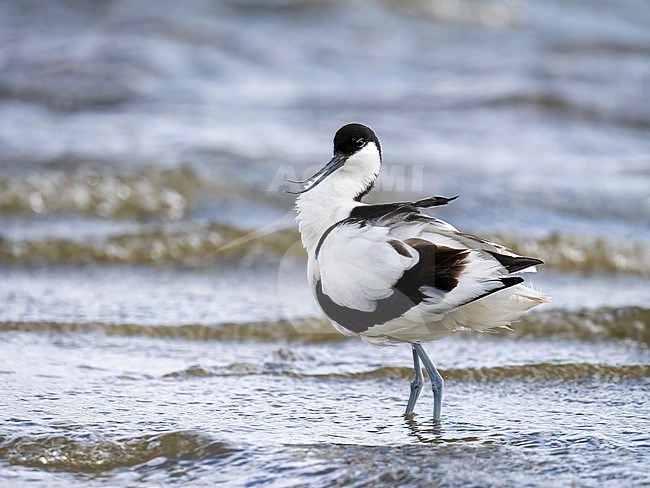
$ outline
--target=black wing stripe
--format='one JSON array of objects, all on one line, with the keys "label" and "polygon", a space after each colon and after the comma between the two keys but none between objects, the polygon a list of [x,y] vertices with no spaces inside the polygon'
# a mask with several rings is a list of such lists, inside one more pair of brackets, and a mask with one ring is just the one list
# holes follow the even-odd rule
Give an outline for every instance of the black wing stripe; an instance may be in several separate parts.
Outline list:
[{"label": "black wing stripe", "polygon": [[405,239],[405,243],[409,245],[418,251],[420,258],[416,265],[407,270],[395,286],[409,296],[418,297],[423,294],[418,290],[425,286],[430,286],[448,293],[458,285],[458,279],[465,266],[470,250],[456,249],[443,246],[438,246],[426,240],[418,238]]},{"label": "black wing stripe", "polygon": [[425,287],[431,287],[446,292],[453,290],[458,284],[458,279],[465,266],[469,250],[450,248],[436,245],[423,239],[414,238],[404,241],[419,252],[420,258],[417,264],[405,272],[392,288],[393,293],[389,297],[377,300],[375,310],[367,312],[339,305],[323,292],[320,279],[316,285],[316,294],[318,302],[327,316],[348,330],[359,333],[367,330],[373,326],[385,323],[401,316],[413,307],[419,304],[429,296],[421,290]]},{"label": "black wing stripe", "polygon": [[316,293],[317,299],[321,307],[327,316],[334,321],[352,332],[361,333],[376,325],[382,324],[399,317],[416,305],[410,298],[394,289],[394,293],[390,296],[384,299],[378,300],[374,311],[366,312],[340,305],[335,302],[327,295],[323,292],[321,280],[316,282]]},{"label": "black wing stripe", "polygon": [[402,202],[368,205],[360,205],[352,209],[350,215],[345,219],[330,226],[323,234],[319,240],[315,252],[317,258],[321,248],[326,238],[331,232],[335,228],[339,225],[343,225],[352,223],[363,226],[368,224],[373,223],[382,218],[389,217],[397,217],[405,221],[410,221],[424,219],[429,219],[429,217],[420,213],[418,208],[426,208],[445,205],[457,198],[457,196],[449,197],[434,196],[414,202]]},{"label": "black wing stripe", "polygon": [[414,207],[423,208],[427,208],[437,206],[447,205],[450,202],[458,198],[458,195],[452,197],[446,197],[436,196],[430,197],[417,201],[412,204]]},{"label": "black wing stripe", "polygon": [[530,267],[543,264],[542,260],[534,258],[519,256],[511,256],[493,252],[488,251],[491,255],[511,273],[523,270]]},{"label": "black wing stripe", "polygon": [[419,212],[418,208],[427,208],[445,205],[457,198],[457,196],[449,198],[438,196],[434,196],[414,202],[400,202],[369,205],[360,205],[352,209],[348,220],[359,222],[372,222],[384,217],[393,212],[397,212],[406,216],[413,213],[418,214]]},{"label": "black wing stripe", "polygon": [[316,248],[315,251],[315,256],[318,257],[322,246],[325,240],[330,233],[338,226],[344,223],[346,221],[342,221],[336,223],[332,225],[324,232],[320,238]]},{"label": "black wing stripe", "polygon": [[521,283],[525,281],[523,277],[505,277],[495,281],[500,281],[504,286],[489,291],[479,296],[465,302],[458,306],[463,306],[495,293],[503,290],[510,287]]}]

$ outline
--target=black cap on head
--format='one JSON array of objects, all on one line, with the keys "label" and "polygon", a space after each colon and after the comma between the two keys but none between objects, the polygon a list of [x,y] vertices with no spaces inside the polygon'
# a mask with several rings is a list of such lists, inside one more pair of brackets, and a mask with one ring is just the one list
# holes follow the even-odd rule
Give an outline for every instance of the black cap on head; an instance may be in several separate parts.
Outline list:
[{"label": "black cap on head", "polygon": [[381,147],[378,138],[372,129],[364,125],[356,123],[350,123],[340,128],[336,133],[334,139],[334,155],[350,156],[364,147],[371,142],[375,142],[381,155]]}]

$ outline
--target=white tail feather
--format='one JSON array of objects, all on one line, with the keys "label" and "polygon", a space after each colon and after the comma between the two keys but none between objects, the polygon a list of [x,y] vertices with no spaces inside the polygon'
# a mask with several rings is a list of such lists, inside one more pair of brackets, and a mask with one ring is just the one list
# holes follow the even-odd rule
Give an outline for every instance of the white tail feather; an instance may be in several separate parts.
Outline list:
[{"label": "white tail feather", "polygon": [[365,333],[361,334],[362,340],[375,345],[383,345],[402,342],[427,342],[439,339],[444,336],[456,331],[469,329],[478,332],[485,332],[500,328],[506,328],[528,310],[543,303],[549,302],[551,298],[537,290],[525,285],[519,284],[489,295],[485,297],[457,308],[441,317],[428,315],[423,309],[420,314],[408,313],[400,318],[382,325],[374,327]]}]

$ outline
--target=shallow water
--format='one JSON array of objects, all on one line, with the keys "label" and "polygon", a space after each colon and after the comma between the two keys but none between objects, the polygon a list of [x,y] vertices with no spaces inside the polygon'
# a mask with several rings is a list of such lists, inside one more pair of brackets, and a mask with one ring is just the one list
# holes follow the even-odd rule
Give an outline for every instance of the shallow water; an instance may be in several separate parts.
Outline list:
[{"label": "shallow water", "polygon": [[[441,0],[375,3],[315,1],[39,3],[21,0],[0,3],[0,416],[0,486],[257,485],[282,486],[642,486],[650,484],[650,351],[650,152],[648,96],[650,88],[650,7],[643,1],[547,2]],[[374,201],[403,200],[433,194],[461,197],[435,213],[462,229],[490,237],[547,262],[530,281],[554,298],[501,335],[460,333],[426,346],[446,381],[442,424],[433,425],[431,392],[424,390],[412,418],[402,417],[412,373],[408,346],[380,349],[340,337],[321,316],[306,285],[305,263],[283,178],[305,177],[326,161],[335,129],[352,120],[370,124],[383,140],[384,166]]]}]

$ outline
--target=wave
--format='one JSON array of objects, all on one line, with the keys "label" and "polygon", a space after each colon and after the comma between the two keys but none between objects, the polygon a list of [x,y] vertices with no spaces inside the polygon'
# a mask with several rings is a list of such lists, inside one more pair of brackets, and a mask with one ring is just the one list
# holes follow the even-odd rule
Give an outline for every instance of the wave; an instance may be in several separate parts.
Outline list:
[{"label": "wave", "polygon": [[485,101],[484,105],[488,107],[527,107],[546,112],[572,116],[584,121],[599,122],[608,122],[637,129],[645,129],[650,128],[650,121],[643,113],[615,112],[608,108],[599,108],[592,105],[581,104],[559,93],[547,92],[525,92],[521,93],[515,93],[493,98]]},{"label": "wave", "polygon": [[[550,362],[524,365],[476,368],[466,368],[439,370],[442,376],[447,380],[462,382],[487,382],[514,379],[520,380],[529,378],[544,380],[577,380],[591,378],[613,381],[645,378],[650,376],[650,366],[642,365],[611,365],[584,363],[554,364]],[[410,379],[414,371],[409,367],[382,367],[368,371],[343,373],[312,374],[286,370],[264,370],[252,364],[236,363],[227,367],[213,369],[197,366],[163,375],[165,378],[180,379],[221,376],[269,375],[276,376],[305,377],[323,379],[342,379],[357,380],[380,379]]]},{"label": "wave", "polygon": [[96,171],[86,161],[63,160],[50,163],[57,169],[46,168],[23,175],[6,176],[0,179],[0,213],[6,215],[11,213],[30,212],[41,214],[56,212],[72,212],[108,218],[142,218],[157,216],[175,220],[185,217],[194,204],[202,185],[200,176],[189,166],[166,168],[147,167],[136,170],[127,170],[116,168],[111,171],[106,168]]},{"label": "wave", "polygon": [[568,271],[587,271],[618,272],[650,277],[650,246],[640,241],[633,241],[609,240],[603,237],[577,236],[553,233],[545,237],[537,238],[518,236],[497,235],[492,239],[524,255],[536,256],[544,260],[546,266]]},{"label": "wave", "polygon": [[329,323],[323,319],[300,319],[291,321],[285,320],[249,323],[224,323],[217,325],[188,324],[179,326],[100,323],[36,322],[26,322],[12,321],[0,322],[0,332],[14,331],[39,333],[46,332],[86,333],[97,332],[117,336],[139,336],[159,338],[169,338],[200,341],[218,340],[223,341],[257,341],[261,342],[282,341],[323,342],[342,339],[341,335],[335,331]]},{"label": "wave", "polygon": [[572,311],[566,310],[550,310],[528,314],[512,326],[513,331],[508,332],[508,336],[527,337],[525,336],[542,337],[558,336],[583,340],[592,340],[613,338],[622,339],[630,339],[645,343],[650,345],[650,309],[635,306],[618,308],[606,307],[592,309]]},{"label": "wave", "polygon": [[[0,332],[11,331],[34,332],[70,332],[77,333],[100,332],[108,335],[125,336],[139,336],[161,338],[171,338],[200,341],[206,340],[229,341],[257,341],[261,342],[282,341],[295,341],[313,343],[343,340],[342,336],[323,318],[305,318],[303,319],[283,320],[247,323],[224,323],[216,325],[190,324],[174,326],[161,325],[157,326],[133,324],[97,323],[7,321],[0,322]],[[531,313],[513,325],[513,330],[501,334],[507,338],[528,337],[558,337],[591,341],[611,339],[629,339],[650,345],[650,309],[638,307],[626,307],[618,308],[602,307],[600,308],[577,311],[565,310],[550,310]]]},{"label": "wave", "polygon": [[457,23],[483,25],[492,28],[508,28],[516,26],[522,22],[521,15],[513,6],[504,2],[490,0],[481,2],[450,0],[425,1],[419,0],[399,1],[391,0],[388,5],[398,11],[409,13],[423,19],[427,19],[443,23]]},{"label": "wave", "polygon": [[586,54],[605,55],[635,55],[650,56],[650,46],[631,39],[626,40],[618,39],[587,39],[581,40],[559,41],[550,47],[552,51],[561,54],[569,54],[582,55]]},{"label": "wave", "polygon": [[192,431],[176,431],[160,434],[131,438],[109,439],[95,434],[73,437],[65,435],[20,436],[4,438],[0,437],[0,459],[10,464],[43,469],[49,471],[60,471],[82,473],[99,473],[121,468],[128,468],[147,463],[155,459],[164,459],[164,464],[190,460],[215,459],[223,459],[235,454],[238,450],[224,443],[216,441],[201,433]]},{"label": "wave", "polygon": [[[81,239],[65,237],[46,237],[30,240],[13,239],[0,236],[0,263],[11,265],[38,264],[79,264],[92,263],[142,265],[172,263],[190,266],[201,266],[217,261],[256,257],[265,257],[276,259],[290,250],[295,257],[304,259],[306,255],[293,247],[300,239],[297,229],[284,227],[284,223],[262,229],[249,229],[216,223],[200,224],[181,222],[175,223],[144,225],[141,231]],[[609,240],[601,237],[576,236],[554,233],[545,237],[535,238],[506,235],[493,236],[493,239],[522,254],[538,257],[545,261],[545,266],[565,271],[623,273],[641,276],[650,276],[650,246],[640,241]]]},{"label": "wave", "polygon": [[[520,15],[510,4],[497,0],[486,0],[479,2],[468,0],[436,0],[432,1],[412,0],[389,0],[381,3],[371,2],[357,2],[345,5],[345,10],[359,10],[370,9],[374,11],[386,8],[398,12],[416,16],[421,19],[426,19],[440,23],[454,23],[484,25],[493,28],[502,28],[511,27],[520,23]],[[333,11],[341,8],[341,4],[337,1],[327,0],[289,0],[269,1],[249,0],[245,2],[237,1],[224,2],[231,8],[240,10],[261,12],[274,11],[281,11],[284,15],[317,9],[321,11]]]},{"label": "wave", "polygon": [[282,229],[272,232],[243,229],[223,224],[192,225],[185,224],[181,226],[158,226],[138,232],[113,235],[102,238],[89,238],[78,240],[62,237],[47,237],[36,240],[12,240],[0,237],[0,262],[11,265],[38,264],[84,264],[93,263],[129,265],[181,264],[187,266],[201,266],[213,262],[265,256],[276,258],[286,252],[298,239],[297,233],[292,229]]}]

